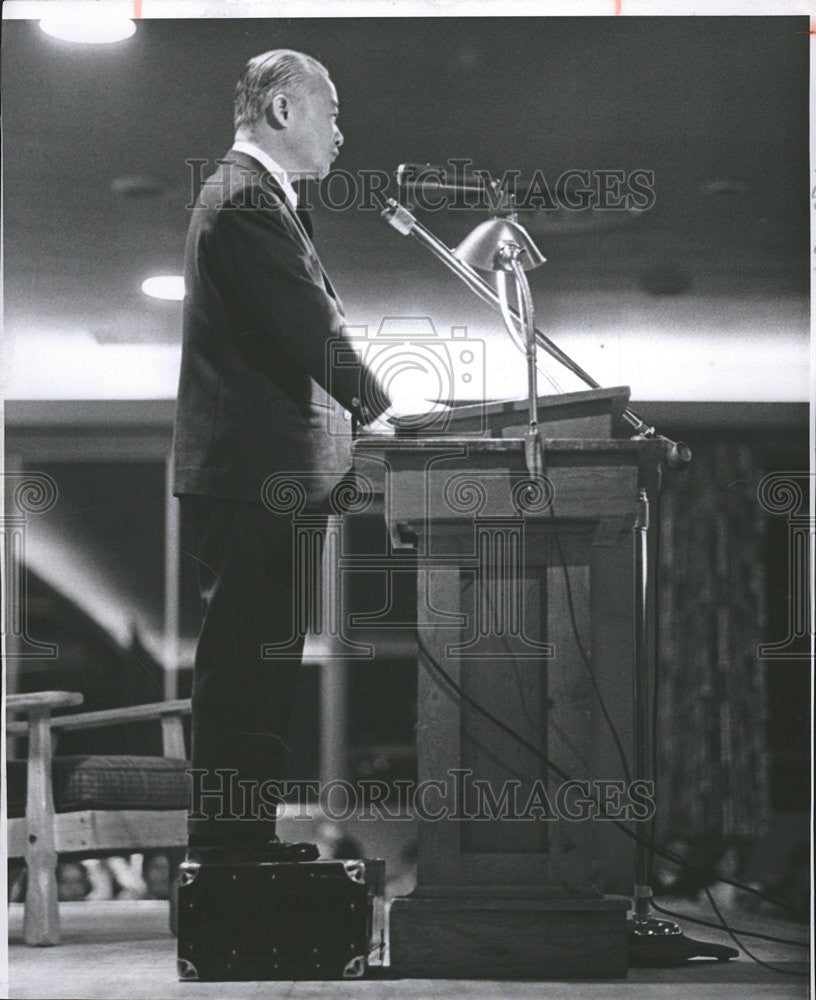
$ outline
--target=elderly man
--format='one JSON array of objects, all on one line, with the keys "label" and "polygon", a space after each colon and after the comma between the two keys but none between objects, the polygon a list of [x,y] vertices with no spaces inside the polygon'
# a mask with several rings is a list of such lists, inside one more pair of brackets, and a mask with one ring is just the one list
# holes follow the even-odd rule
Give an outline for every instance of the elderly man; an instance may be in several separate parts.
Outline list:
[{"label": "elderly man", "polygon": [[[274,834],[274,813],[261,786],[281,777],[304,639],[296,606],[302,568],[293,557],[293,509],[278,500],[293,479],[308,513],[326,513],[331,490],[350,470],[351,420],[367,425],[389,408],[389,402],[348,346],[342,365],[330,366],[344,342],[342,305],[313,248],[310,218],[300,211],[293,181],[325,178],[342,145],[336,91],[325,68],[307,54],[276,49],[250,59],[235,90],[235,144],[201,189],[193,211],[186,246],[183,344],[175,430],[175,489],[194,548],[205,614],[195,656],[192,743],[193,799],[189,823],[190,856],[202,860],[308,860],[318,855],[312,844],[282,844]],[[263,647],[278,647],[275,657],[264,656]]]}]

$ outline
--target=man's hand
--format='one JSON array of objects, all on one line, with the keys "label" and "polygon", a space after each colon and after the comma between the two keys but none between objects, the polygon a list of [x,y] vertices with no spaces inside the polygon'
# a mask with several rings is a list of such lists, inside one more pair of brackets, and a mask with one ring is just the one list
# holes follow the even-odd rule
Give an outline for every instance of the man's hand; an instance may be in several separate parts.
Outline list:
[{"label": "man's hand", "polygon": [[374,420],[360,428],[360,433],[393,436],[400,421],[405,421],[407,425],[420,428],[426,425],[430,425],[445,411],[452,409],[448,405],[423,399],[407,398],[401,398]]},{"label": "man's hand", "polygon": [[386,435],[393,436],[396,430],[395,425],[391,421],[394,416],[393,408],[389,408],[378,417],[372,421],[358,428],[358,434],[363,435]]}]

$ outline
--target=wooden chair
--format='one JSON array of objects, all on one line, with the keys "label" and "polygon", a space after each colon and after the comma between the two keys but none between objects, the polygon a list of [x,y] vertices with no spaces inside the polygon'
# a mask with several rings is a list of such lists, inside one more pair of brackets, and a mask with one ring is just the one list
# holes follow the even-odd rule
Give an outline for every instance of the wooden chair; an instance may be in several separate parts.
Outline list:
[{"label": "wooden chair", "polygon": [[[24,916],[24,939],[29,945],[52,945],[60,942],[56,868],[58,857],[99,857],[157,849],[172,850],[177,857],[184,850],[189,792],[182,717],[190,711],[189,699],[54,717],[51,710],[82,704],[82,695],[61,690],[6,696],[6,713],[26,713],[25,721],[7,721],[7,736],[28,736],[28,760],[7,761],[8,858],[24,858],[28,869]],[[124,724],[159,719],[162,729],[163,757],[96,755],[53,757],[54,742],[62,731]],[[173,920],[171,888],[171,927]]]}]

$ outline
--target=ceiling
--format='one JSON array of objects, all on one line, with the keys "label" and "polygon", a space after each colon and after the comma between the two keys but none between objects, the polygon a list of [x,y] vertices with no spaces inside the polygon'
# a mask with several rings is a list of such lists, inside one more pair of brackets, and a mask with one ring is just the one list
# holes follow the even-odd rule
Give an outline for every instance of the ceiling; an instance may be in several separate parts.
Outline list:
[{"label": "ceiling", "polygon": [[[807,399],[808,282],[808,21],[806,17],[524,18],[239,19],[141,20],[132,39],[109,46],[81,46],[48,38],[33,21],[3,21],[2,74],[4,150],[5,358],[12,370],[7,395],[26,398],[173,397],[178,360],[180,304],[147,299],[139,289],[144,277],[180,271],[195,159],[212,163],[230,147],[233,84],[248,57],[273,46],[304,49],[326,62],[339,92],[345,145],[338,165],[358,184],[363,170],[393,171],[399,163],[467,158],[496,174],[516,168],[525,179],[539,171],[551,187],[566,169],[654,171],[654,205],[644,212],[536,211],[522,217],[549,262],[531,277],[541,326],[605,384],[630,384],[642,399]],[[440,330],[464,324],[504,349],[507,342],[489,311],[422,249],[383,223],[371,207],[332,210],[315,190],[316,243],[353,322],[376,327],[385,316],[429,316]],[[483,212],[426,212],[421,220],[451,246],[484,217]],[[502,389],[508,355],[488,367],[492,390]]]}]

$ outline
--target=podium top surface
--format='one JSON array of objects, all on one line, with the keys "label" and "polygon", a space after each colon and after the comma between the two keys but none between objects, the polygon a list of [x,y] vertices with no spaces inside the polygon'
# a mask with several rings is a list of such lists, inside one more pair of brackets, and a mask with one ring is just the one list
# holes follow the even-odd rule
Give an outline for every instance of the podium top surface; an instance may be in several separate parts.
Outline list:
[{"label": "podium top surface", "polygon": [[[621,417],[630,397],[630,389],[624,386],[542,396],[538,397],[537,416],[542,435],[551,438],[616,438],[620,432]],[[394,421],[396,436],[415,438],[464,435],[487,438],[520,437],[528,421],[529,402],[524,399],[492,400],[452,406],[440,413],[405,417]]]},{"label": "podium top surface", "polygon": [[[465,435],[407,436],[403,437],[374,433],[361,433],[354,443],[355,453],[390,451],[409,452],[413,451],[428,452],[460,449],[470,455],[486,453],[524,454],[524,441],[521,437],[507,438],[488,438]],[[662,454],[665,450],[664,442],[656,440],[648,440],[565,438],[542,438],[546,452],[556,453],[613,454],[622,455],[644,453]]]}]

